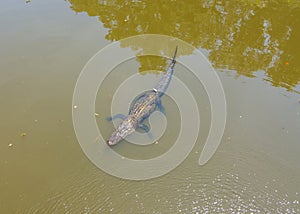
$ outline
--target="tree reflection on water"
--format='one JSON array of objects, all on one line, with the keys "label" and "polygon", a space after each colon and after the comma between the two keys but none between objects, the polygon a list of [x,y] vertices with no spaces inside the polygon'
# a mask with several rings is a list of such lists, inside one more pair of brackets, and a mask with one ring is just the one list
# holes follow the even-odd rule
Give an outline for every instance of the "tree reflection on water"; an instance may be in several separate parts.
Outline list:
[{"label": "tree reflection on water", "polygon": [[[240,75],[255,77],[255,71],[265,71],[265,80],[270,82],[275,86],[284,87],[288,90],[292,90],[300,81],[300,44],[297,40],[300,36],[300,3],[286,0],[270,1],[255,0],[251,1],[226,1],[222,0],[214,1],[203,0],[171,1],[167,3],[165,1],[139,0],[134,1],[122,0],[103,1],[99,0],[69,0],[72,8],[76,13],[85,12],[91,16],[97,16],[108,31],[106,39],[112,41],[119,40],[131,36],[143,34],[163,34],[179,38],[197,47],[209,50],[209,58],[215,68],[234,70]],[[153,66],[159,68],[167,63],[159,57],[137,57],[140,64],[140,73]]]}]

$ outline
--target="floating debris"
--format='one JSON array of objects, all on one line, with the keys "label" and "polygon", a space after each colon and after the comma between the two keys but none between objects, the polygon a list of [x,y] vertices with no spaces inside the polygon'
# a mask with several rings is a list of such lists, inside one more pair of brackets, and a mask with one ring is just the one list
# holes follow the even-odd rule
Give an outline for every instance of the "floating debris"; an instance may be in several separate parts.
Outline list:
[{"label": "floating debris", "polygon": [[75,109],[79,107],[76,105],[73,106],[74,110]]},{"label": "floating debris", "polygon": [[100,114],[96,113],[95,114],[96,117],[100,116]]},{"label": "floating debris", "polygon": [[154,144],[158,144],[158,141],[155,141]]},{"label": "floating debris", "polygon": [[238,116],[241,118],[242,118],[242,115]]},{"label": "floating debris", "polygon": [[28,134],[24,132],[19,135],[22,137],[24,137]]},{"label": "floating debris", "polygon": [[37,118],[36,120],[35,118],[34,122],[38,122]]},{"label": "floating debris", "polygon": [[12,147],[14,145],[11,143],[7,145],[10,147]]},{"label": "floating debris", "polygon": [[30,0],[26,0],[26,3],[30,3]]}]

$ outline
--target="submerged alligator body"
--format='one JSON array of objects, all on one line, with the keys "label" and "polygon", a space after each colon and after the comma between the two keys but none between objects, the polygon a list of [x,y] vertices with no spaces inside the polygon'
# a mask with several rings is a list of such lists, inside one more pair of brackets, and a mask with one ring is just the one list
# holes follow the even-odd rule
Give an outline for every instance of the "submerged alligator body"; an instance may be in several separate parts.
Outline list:
[{"label": "submerged alligator body", "polygon": [[107,141],[108,146],[112,146],[118,144],[119,142],[139,128],[140,128],[147,132],[149,131],[149,128],[142,122],[146,119],[158,108],[163,112],[163,108],[161,102],[161,98],[164,94],[168,87],[171,80],[176,62],[177,46],[172,61],[168,67],[166,72],[163,77],[159,80],[158,84],[150,91],[145,92],[138,96],[132,103],[129,112],[127,116],[119,114],[111,118],[111,120],[116,118],[120,118],[123,120]]}]

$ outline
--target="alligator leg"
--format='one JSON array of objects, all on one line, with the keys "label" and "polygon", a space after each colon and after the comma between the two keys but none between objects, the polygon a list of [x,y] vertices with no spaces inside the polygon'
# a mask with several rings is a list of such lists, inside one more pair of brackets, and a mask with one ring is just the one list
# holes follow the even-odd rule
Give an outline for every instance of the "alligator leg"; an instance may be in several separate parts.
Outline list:
[{"label": "alligator leg", "polygon": [[139,124],[138,128],[139,128],[145,131],[150,139],[153,139],[153,135],[151,134],[150,129],[146,124]]},{"label": "alligator leg", "polygon": [[150,131],[149,127],[145,124],[139,124],[138,127],[139,128],[143,130],[147,133]]},{"label": "alligator leg", "polygon": [[160,112],[162,112],[165,116],[165,109],[163,105],[162,104],[161,99],[157,105],[158,108]]},{"label": "alligator leg", "polygon": [[126,116],[122,114],[117,114],[112,117],[107,117],[106,120],[108,121],[112,121],[116,119],[118,119],[125,120],[126,118]]}]

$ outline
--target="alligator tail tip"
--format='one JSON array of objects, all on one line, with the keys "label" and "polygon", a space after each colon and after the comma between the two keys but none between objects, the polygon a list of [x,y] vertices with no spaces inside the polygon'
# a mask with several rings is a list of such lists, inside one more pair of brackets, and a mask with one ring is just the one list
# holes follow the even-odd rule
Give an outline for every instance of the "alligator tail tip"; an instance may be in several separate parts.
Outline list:
[{"label": "alligator tail tip", "polygon": [[176,47],[174,55],[172,62],[175,63],[176,62],[176,58],[178,46],[177,44]]}]

